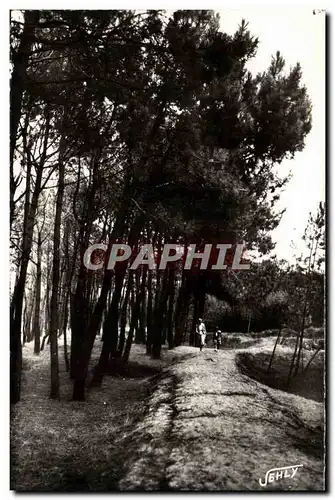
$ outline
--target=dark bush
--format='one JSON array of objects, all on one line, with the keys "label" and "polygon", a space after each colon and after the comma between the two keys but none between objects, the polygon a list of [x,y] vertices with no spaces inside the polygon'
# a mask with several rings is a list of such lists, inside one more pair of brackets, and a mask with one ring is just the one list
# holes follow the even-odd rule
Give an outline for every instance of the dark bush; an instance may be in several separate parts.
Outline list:
[{"label": "dark bush", "polygon": [[322,327],[315,327],[311,326],[305,330],[304,335],[306,337],[316,339],[321,337],[322,339],[324,336],[324,328]]}]

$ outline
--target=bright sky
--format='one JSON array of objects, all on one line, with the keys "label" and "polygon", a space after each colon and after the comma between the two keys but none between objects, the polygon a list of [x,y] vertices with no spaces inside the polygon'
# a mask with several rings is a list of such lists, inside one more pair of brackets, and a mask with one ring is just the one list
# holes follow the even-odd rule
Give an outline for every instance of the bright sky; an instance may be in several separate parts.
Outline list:
[{"label": "bright sky", "polygon": [[[233,34],[243,17],[249,24],[249,29],[251,33],[259,38],[259,48],[256,56],[249,66],[250,70],[254,73],[267,69],[273,55],[279,50],[287,63],[287,68],[294,66],[299,61],[302,67],[303,79],[313,106],[312,117],[312,129],[306,139],[305,148],[302,153],[297,153],[295,159],[283,161],[278,170],[284,174],[291,170],[293,176],[277,204],[279,210],[287,208],[277,229],[272,233],[273,239],[277,244],[274,252],[280,258],[292,260],[294,254],[299,254],[303,246],[301,240],[308,218],[309,212],[316,212],[319,200],[325,200],[325,14],[321,13],[314,15],[311,7],[298,7],[241,7],[235,10],[231,8],[220,11],[222,31]],[[291,247],[291,240],[297,245],[296,249]]]}]

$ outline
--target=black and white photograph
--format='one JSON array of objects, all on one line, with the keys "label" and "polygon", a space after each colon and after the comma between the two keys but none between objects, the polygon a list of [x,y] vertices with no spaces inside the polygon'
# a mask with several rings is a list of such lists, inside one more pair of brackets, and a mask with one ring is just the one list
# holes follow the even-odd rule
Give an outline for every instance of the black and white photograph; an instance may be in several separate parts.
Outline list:
[{"label": "black and white photograph", "polygon": [[16,492],[45,493],[327,492],[327,484],[327,282],[328,198],[326,194],[326,89],[328,13],[325,9],[294,5],[218,6],[218,10],[109,8],[91,9],[8,9],[8,58],[9,168],[7,214],[9,222],[9,293],[8,372],[10,456],[9,489]]}]

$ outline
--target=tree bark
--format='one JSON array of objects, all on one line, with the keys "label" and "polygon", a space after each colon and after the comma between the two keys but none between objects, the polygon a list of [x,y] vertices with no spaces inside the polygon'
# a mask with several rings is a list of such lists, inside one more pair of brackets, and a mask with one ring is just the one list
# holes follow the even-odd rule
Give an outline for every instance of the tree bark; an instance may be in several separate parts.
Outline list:
[{"label": "tree bark", "polygon": [[267,373],[269,373],[271,369],[272,364],[274,357],[277,346],[280,339],[282,328],[283,327],[280,327],[276,340],[272,353],[267,370]]},{"label": "tree bark", "polygon": [[10,357],[11,381],[10,385],[11,403],[14,404],[20,400],[21,384],[22,350],[21,337],[22,311],[24,292],[28,266],[32,245],[33,231],[38,200],[41,188],[42,174],[46,156],[50,125],[50,116],[48,110],[46,110],[46,126],[45,128],[43,150],[36,174],[34,191],[30,205],[28,209],[29,199],[25,209],[25,216],[23,232],[22,253],[21,260],[20,275],[14,290],[10,315]]},{"label": "tree bark", "polygon": [[36,285],[35,300],[35,308],[33,325],[34,339],[34,354],[40,354],[40,326],[41,292],[41,264],[42,244],[41,233],[39,230],[38,234],[37,253]]},{"label": "tree bark", "polygon": [[22,98],[25,87],[26,79],[26,73],[35,30],[39,17],[39,10],[26,10],[24,14],[24,24],[23,31],[21,35],[18,50],[14,53],[12,58],[13,68],[10,84],[10,224],[12,224],[14,217],[14,196],[16,188],[16,182],[14,176],[14,153],[16,145],[18,127],[21,118]]},{"label": "tree bark", "polygon": [[[145,344],[146,340],[145,325],[145,318],[146,302],[146,298],[145,294],[144,294],[140,309],[136,333],[135,338],[135,342],[139,344]],[[138,284],[138,289],[146,290],[145,289],[147,272],[143,272],[142,275],[142,282],[140,282],[140,277],[139,275]]]},{"label": "tree bark", "polygon": [[63,137],[60,141],[59,164],[59,170],[58,187],[54,228],[54,235],[52,277],[52,290],[50,308],[50,349],[51,371],[51,377],[50,398],[55,399],[59,399],[59,373],[58,350],[58,340],[57,336],[59,325],[59,309],[58,305],[60,274],[60,239],[61,217],[63,201],[65,168],[63,155],[64,151]]},{"label": "tree bark", "polygon": [[107,372],[109,357],[115,357],[118,341],[119,306],[121,295],[125,270],[117,270],[115,276],[115,287],[111,304],[104,322],[103,333],[103,344],[98,364],[94,369],[94,373],[91,384],[95,386],[100,386],[104,375]]},{"label": "tree bark", "polygon": [[[121,359],[125,362],[128,362],[131,348],[133,339],[135,326],[140,314],[141,304],[145,294],[145,290],[143,286],[142,286],[138,294],[137,294],[133,310],[132,315],[130,326],[124,352]],[[145,267],[143,271],[143,275],[147,273],[147,268]],[[143,280],[142,283],[143,285]]]},{"label": "tree bark", "polygon": [[[119,309],[125,275],[127,270],[127,263],[125,262],[115,269],[115,286],[111,304],[108,311],[104,324],[103,335],[103,345],[98,363],[94,370],[94,374],[92,380],[92,385],[96,386],[100,386],[104,375],[108,369],[109,359],[115,358],[118,344]],[[141,216],[134,224],[134,225],[129,236],[129,244],[132,245],[136,241],[141,229],[143,220]]]},{"label": "tree bark", "polygon": [[25,301],[25,305],[23,317],[23,344],[28,343],[31,341],[31,331],[32,333],[31,322],[32,318],[34,309],[34,293],[30,293],[29,292],[28,297],[26,293]]},{"label": "tree bark", "polygon": [[148,270],[148,289],[147,312],[147,328],[146,349],[146,353],[150,356],[152,351],[153,331],[153,304],[152,281],[152,270]]},{"label": "tree bark", "polygon": [[[91,352],[93,347],[95,338],[100,325],[103,312],[106,306],[107,298],[110,288],[112,277],[112,270],[110,270],[105,267],[104,278],[99,298],[93,312],[89,326],[84,328],[83,333],[80,351],[78,352],[76,362],[73,392],[73,400],[77,400],[81,401],[85,400],[85,384]],[[117,219],[111,235],[109,244],[106,255],[109,255],[113,242],[118,238],[123,235],[126,215],[128,208],[127,188],[125,186],[123,203],[118,214]]]},{"label": "tree bark", "polygon": [[120,336],[117,351],[116,358],[121,358],[123,352],[125,341],[125,333],[127,321],[127,311],[129,303],[130,294],[132,289],[133,276],[133,272],[129,272],[127,287],[122,307],[120,322]]},{"label": "tree bark", "polygon": [[152,355],[153,359],[160,359],[162,342],[163,336],[164,318],[167,301],[168,291],[168,268],[166,268],[164,272],[164,276],[161,280],[161,285],[157,288],[156,295],[155,305],[154,320],[155,329],[154,333],[152,349]]},{"label": "tree bark", "polygon": [[312,253],[315,239],[313,238],[311,246],[311,251],[309,259],[308,276],[308,281],[306,286],[306,290],[304,300],[304,306],[303,313],[301,330],[300,334],[298,351],[297,358],[296,366],[294,372],[294,376],[297,375],[299,369],[303,348],[303,339],[304,335],[306,318],[307,310],[307,304],[309,299],[311,287],[311,283],[312,275],[311,270],[314,269],[316,254],[318,246],[318,241],[316,241],[316,245],[314,250],[313,259],[312,263]]},{"label": "tree bark", "polygon": [[168,348],[172,350],[174,346],[173,325],[174,300],[175,294],[175,271],[174,269],[170,269],[169,282],[169,301],[167,315],[167,334]]},{"label": "tree bark", "polygon": [[64,309],[63,329],[64,349],[64,359],[67,373],[70,369],[70,365],[68,353],[67,342],[67,330],[68,320],[69,294],[67,293],[66,295]]}]

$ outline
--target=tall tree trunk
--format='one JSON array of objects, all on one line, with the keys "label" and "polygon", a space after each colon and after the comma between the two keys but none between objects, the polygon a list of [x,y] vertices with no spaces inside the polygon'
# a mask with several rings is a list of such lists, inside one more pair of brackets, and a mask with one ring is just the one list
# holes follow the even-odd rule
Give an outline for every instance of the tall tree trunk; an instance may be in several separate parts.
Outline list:
[{"label": "tall tree trunk", "polygon": [[249,334],[251,325],[252,316],[252,312],[250,310],[249,314],[249,317],[247,330],[247,334]]},{"label": "tall tree trunk", "polygon": [[122,306],[120,321],[120,334],[116,357],[121,358],[124,347],[125,341],[125,333],[127,321],[127,311],[129,303],[130,294],[132,289],[133,277],[133,273],[130,271],[129,273],[127,287],[124,299]]},{"label": "tall tree trunk", "polygon": [[23,344],[28,343],[31,341],[31,333],[32,329],[31,327],[31,323],[34,307],[34,293],[30,292],[27,297],[27,295],[26,295],[24,312],[23,319]]},{"label": "tall tree trunk", "polygon": [[175,309],[176,307],[175,314],[175,346],[177,346],[181,345],[182,341],[181,336],[181,315],[183,307],[185,294],[186,292],[186,285],[185,281],[186,279],[184,271],[182,272],[181,283],[178,292]]},{"label": "tall tree trunk", "polygon": [[181,345],[185,341],[186,331],[191,298],[192,298],[192,292],[194,288],[192,279],[191,278],[189,272],[183,271],[182,276],[182,282],[180,287],[177,301],[176,305],[175,324],[175,346]]},{"label": "tall tree trunk", "polygon": [[47,253],[47,259],[46,268],[47,272],[46,281],[46,285],[44,311],[44,335],[42,340],[41,351],[44,349],[45,342],[49,335],[50,312],[50,279],[51,275],[50,270],[51,269],[50,260],[51,251],[50,240],[48,240]]},{"label": "tall tree trunk", "polygon": [[198,290],[198,309],[199,317],[203,318],[204,314],[205,305],[206,297],[206,275],[207,275],[206,271],[200,274],[198,282],[199,283]]},{"label": "tall tree trunk", "polygon": [[[90,314],[91,307],[89,301],[89,295],[87,295],[87,270],[81,257],[81,259],[76,289],[71,304],[71,340],[70,377],[74,379],[73,394],[73,399],[80,401],[85,400],[85,382],[88,365],[96,334],[101,323],[101,317],[106,303],[108,291],[111,283],[112,273],[106,269],[103,283],[99,299],[92,314]],[[93,225],[93,216],[94,200],[99,181],[98,173],[99,161],[101,152],[98,151],[93,160],[93,179],[89,191],[82,215],[79,235],[78,240],[78,245],[80,249],[80,255],[83,256],[87,248]],[[78,190],[79,186],[79,171],[78,178]],[[110,246],[107,253],[108,256],[110,250]]]},{"label": "tall tree trunk", "polygon": [[182,313],[181,328],[181,335],[182,343],[186,342],[186,339],[188,324],[189,313],[191,300],[191,293],[192,292],[188,291],[185,301],[184,306]]},{"label": "tall tree trunk", "polygon": [[64,359],[67,373],[70,369],[70,365],[68,353],[67,342],[67,332],[68,318],[69,298],[69,294],[67,291],[66,295],[64,307],[65,307],[64,311],[63,324],[63,329],[64,349]]},{"label": "tall tree trunk", "polygon": [[148,289],[147,312],[146,318],[147,322],[147,330],[146,349],[146,353],[150,356],[152,351],[153,333],[153,304],[152,281],[152,270],[148,270]]},{"label": "tall tree trunk", "polygon": [[313,252],[314,239],[311,246],[309,258],[308,275],[308,282],[306,286],[304,297],[304,306],[302,318],[302,323],[300,332],[297,335],[293,356],[291,362],[288,376],[287,381],[287,387],[289,387],[292,377],[297,374],[300,362],[300,355],[302,347],[303,338],[305,325],[305,319],[307,307],[307,299],[309,291],[310,280],[311,274],[310,272],[311,268],[311,263]]},{"label": "tall tree trunk", "polygon": [[[115,268],[115,283],[113,297],[104,323],[103,334],[103,344],[98,364],[94,369],[94,374],[92,380],[92,384],[96,386],[101,385],[104,374],[107,372],[109,364],[109,360],[112,361],[116,357],[119,334],[119,311],[124,281],[127,269],[127,261],[121,262]],[[128,244],[133,247],[141,231],[144,219],[142,214],[135,220],[128,237]],[[124,225],[122,230],[124,233]]]},{"label": "tall tree trunk", "polygon": [[[141,337],[140,322],[139,323],[140,314],[137,323],[136,321],[135,328],[135,344],[140,344],[142,341]],[[140,282],[141,284],[140,277],[141,270],[137,269],[136,273],[135,284],[134,297],[138,294],[141,287]],[[135,300],[134,298],[134,302],[135,304]]]},{"label": "tall tree trunk", "polygon": [[282,326],[280,326],[274,347],[272,353],[267,370],[267,373],[269,373],[271,369],[272,364],[274,357],[277,346],[280,339],[282,328]]},{"label": "tall tree trunk", "polygon": [[58,343],[57,334],[59,326],[59,312],[58,301],[59,293],[60,271],[60,239],[61,217],[63,201],[64,187],[64,175],[65,171],[63,154],[64,152],[64,148],[63,137],[60,141],[59,162],[59,170],[58,187],[54,228],[54,234],[52,278],[52,290],[50,308],[50,312],[51,316],[50,321],[50,349],[51,371],[51,379],[50,398],[55,399],[59,399],[59,373],[58,350]]},{"label": "tall tree trunk", "polygon": [[[30,206],[29,203],[29,197],[25,209],[22,249],[20,273],[13,295],[10,316],[10,364],[11,376],[10,387],[11,403],[14,404],[20,400],[21,384],[22,350],[21,337],[22,311],[24,292],[28,266],[32,245],[33,231],[38,200],[41,188],[42,174],[46,156],[50,125],[50,116],[48,110],[46,110],[46,128],[45,128],[43,149],[40,161],[37,167],[34,190]],[[26,199],[29,194],[30,193],[26,193]]]},{"label": "tall tree trunk", "polygon": [[199,316],[198,298],[197,294],[195,294],[193,300],[193,314],[191,330],[190,334],[189,343],[190,346],[194,346],[199,345],[198,343],[199,339],[197,334],[196,336],[196,329],[197,323]]},{"label": "tall tree trunk", "polygon": [[27,308],[27,302],[25,299],[25,305],[23,315],[23,347],[26,344],[27,340],[26,330],[26,326]]},{"label": "tall tree trunk", "polygon": [[14,153],[16,145],[18,127],[21,118],[22,98],[25,87],[26,79],[26,71],[28,64],[31,48],[33,44],[34,34],[39,17],[39,10],[25,10],[24,17],[24,25],[18,48],[14,53],[12,58],[13,68],[10,84],[10,224],[12,224],[14,217],[14,196],[16,188],[16,182],[14,176]]},{"label": "tall tree trunk", "polygon": [[164,272],[164,276],[161,280],[161,285],[157,288],[155,305],[154,320],[155,329],[154,334],[152,352],[152,357],[155,359],[160,359],[161,349],[163,337],[164,319],[165,311],[167,302],[168,290],[168,268],[166,268]]},{"label": "tall tree trunk", "polygon": [[173,322],[174,302],[175,292],[175,271],[174,269],[170,269],[169,282],[169,301],[167,315],[167,335],[168,347],[169,349],[173,349],[174,345],[173,328],[174,323]]},{"label": "tall tree trunk", "polygon": [[205,292],[206,274],[202,271],[197,278],[195,283],[194,290],[195,288],[194,297],[194,304],[192,325],[190,337],[190,345],[196,345],[199,340],[196,335],[196,325],[199,318],[202,318],[204,312],[205,302]]},{"label": "tall tree trunk", "polygon": [[313,254],[313,260],[312,257],[312,253],[314,245],[315,240],[313,238],[311,246],[311,251],[309,259],[308,276],[304,300],[304,305],[301,330],[299,341],[299,346],[298,350],[296,366],[294,372],[294,376],[297,375],[299,369],[303,348],[303,340],[304,336],[305,326],[307,311],[307,306],[309,299],[311,287],[312,274],[311,270],[314,269],[316,254],[318,246],[318,242],[317,240]]},{"label": "tall tree trunk", "polygon": [[41,264],[42,244],[41,233],[39,230],[38,234],[37,251],[37,258],[36,281],[35,304],[34,319],[33,323],[34,343],[34,354],[40,354],[40,338],[41,334],[40,329],[40,320],[41,298]]},{"label": "tall tree trunk", "polygon": [[[146,299],[145,293],[140,308],[140,309],[136,333],[135,338],[135,343],[142,344],[146,343],[145,322]],[[142,275],[142,283],[140,280],[140,275],[139,273],[138,285],[137,290],[141,289],[145,290],[147,272],[143,272]]]},{"label": "tall tree trunk", "polygon": [[[80,351],[77,357],[76,371],[73,389],[73,400],[77,400],[81,401],[85,400],[85,384],[91,352],[93,347],[95,338],[99,327],[100,327],[102,315],[106,305],[108,293],[110,289],[112,277],[112,270],[108,270],[105,266],[104,279],[99,298],[92,314],[88,329],[85,327]],[[128,208],[128,201],[127,190],[125,186],[123,203],[120,209],[119,214],[111,235],[108,248],[106,254],[109,255],[113,243],[116,239],[123,235],[125,220]],[[142,220],[141,216],[138,221]]]},{"label": "tall tree trunk", "polygon": [[70,221],[68,218],[65,224],[64,235],[64,264],[63,287],[63,293],[64,297],[63,306],[63,319],[62,326],[64,346],[64,360],[67,373],[70,369],[70,365],[68,352],[67,339],[67,332],[69,309],[69,303],[71,295],[71,285],[75,267],[77,252],[77,243],[74,244],[73,256],[71,261],[69,249]]},{"label": "tall tree trunk", "polygon": [[[85,383],[90,357],[97,331],[101,321],[101,317],[105,308],[108,290],[111,283],[111,273],[105,266],[104,280],[100,295],[92,316],[88,331],[84,335],[84,339],[82,349],[79,358],[79,365],[76,370],[77,372],[74,383],[73,396],[74,400],[85,400]],[[129,199],[131,199],[133,187],[130,174],[125,177],[123,192],[121,207],[118,215],[116,219],[116,224],[113,229],[112,236],[106,253],[109,254],[113,240],[123,236],[126,216],[129,212]],[[159,130],[160,123],[164,120],[165,101],[162,101],[152,127],[148,140],[148,144],[151,144]],[[144,167],[151,152],[149,145],[148,152],[144,154],[139,165]],[[142,213],[138,218],[141,222],[140,229],[141,229],[146,216]],[[137,222],[133,223],[136,227]]]},{"label": "tall tree trunk", "polygon": [[139,318],[141,307],[142,302],[145,295],[145,283],[147,271],[147,267],[145,267],[143,271],[144,276],[142,280],[142,284],[140,289],[136,297],[131,319],[130,326],[124,352],[121,359],[125,362],[128,362],[131,348],[134,334],[135,325]]},{"label": "tall tree trunk", "polygon": [[121,298],[125,269],[119,270],[116,271],[115,278],[115,286],[111,304],[104,322],[103,333],[103,344],[98,364],[94,369],[94,373],[91,384],[95,386],[100,386],[104,375],[107,371],[108,367],[108,363],[110,356],[115,357],[118,341],[119,306],[120,298]]}]

